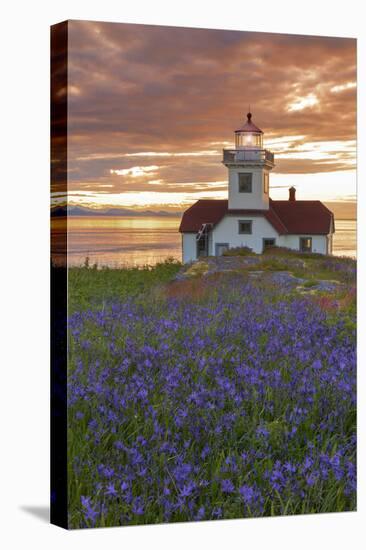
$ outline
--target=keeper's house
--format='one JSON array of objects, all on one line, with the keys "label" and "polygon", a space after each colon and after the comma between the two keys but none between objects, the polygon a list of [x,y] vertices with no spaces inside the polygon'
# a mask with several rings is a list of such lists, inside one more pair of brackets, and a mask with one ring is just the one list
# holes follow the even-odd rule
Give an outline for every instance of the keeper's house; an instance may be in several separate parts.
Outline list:
[{"label": "keeper's house", "polygon": [[324,254],[332,254],[332,243],[334,231],[334,214],[320,201],[296,200],[296,191],[294,187],[289,188],[289,200],[272,200],[269,195],[269,175],[274,166],[274,154],[263,148],[263,133],[251,120],[252,114],[248,113],[247,120],[241,129],[235,130],[235,149],[223,149],[223,162],[228,169],[228,200],[199,200],[184,212],[179,229],[182,235],[183,262],[195,261],[199,256],[222,255],[225,250],[232,247],[250,247],[255,253],[262,253],[265,248],[276,245],[306,252],[314,252]]}]

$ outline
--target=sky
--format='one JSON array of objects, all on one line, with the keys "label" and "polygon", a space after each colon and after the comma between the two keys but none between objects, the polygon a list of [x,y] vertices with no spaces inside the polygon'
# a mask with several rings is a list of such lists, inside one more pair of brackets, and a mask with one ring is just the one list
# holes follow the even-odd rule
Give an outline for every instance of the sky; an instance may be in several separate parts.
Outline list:
[{"label": "sky", "polygon": [[[222,163],[222,148],[233,147],[234,130],[243,124],[250,105],[253,122],[264,131],[264,147],[275,153],[275,168],[270,176],[270,196],[274,199],[288,198],[288,187],[295,185],[298,199],[350,202],[356,199],[356,43],[354,39],[109,23],[70,21],[69,26],[68,91],[68,203],[94,208],[117,207],[137,209],[181,211],[200,198],[227,198],[227,169]],[[62,187],[53,181],[53,203],[62,203],[66,199]],[[59,97],[67,92],[59,89]]]}]

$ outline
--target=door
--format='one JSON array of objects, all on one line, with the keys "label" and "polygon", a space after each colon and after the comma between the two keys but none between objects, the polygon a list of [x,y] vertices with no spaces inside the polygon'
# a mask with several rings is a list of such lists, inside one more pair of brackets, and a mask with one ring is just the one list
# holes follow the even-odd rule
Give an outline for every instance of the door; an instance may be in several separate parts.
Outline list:
[{"label": "door", "polygon": [[312,238],[310,237],[300,237],[299,242],[299,248],[301,252],[312,252]]},{"label": "door", "polygon": [[209,235],[205,234],[201,236],[197,242],[197,258],[207,256],[208,254],[208,236]]},{"label": "door", "polygon": [[229,244],[227,243],[216,243],[215,246],[215,255],[218,256],[224,255],[223,254],[224,252],[229,249]]},{"label": "door", "polygon": [[263,252],[266,249],[270,248],[274,246],[275,246],[275,242],[276,242],[275,238],[263,238]]}]

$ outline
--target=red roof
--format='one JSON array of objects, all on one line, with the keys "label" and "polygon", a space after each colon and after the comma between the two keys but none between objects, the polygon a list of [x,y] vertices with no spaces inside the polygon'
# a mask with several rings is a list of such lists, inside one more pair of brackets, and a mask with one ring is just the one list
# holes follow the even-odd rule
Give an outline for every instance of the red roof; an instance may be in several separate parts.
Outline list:
[{"label": "red roof", "polygon": [[281,220],[287,229],[288,234],[314,234],[312,235],[328,234],[334,231],[333,223],[334,224],[332,212],[320,201],[295,200],[293,201],[284,200],[280,201],[274,201],[270,200],[270,206]]},{"label": "red roof", "polygon": [[214,225],[218,223],[224,216],[227,212],[228,208],[228,200],[199,200],[185,211],[182,218],[179,230],[181,232],[198,232],[203,223],[211,223]]},{"label": "red roof", "polygon": [[254,216],[264,216],[279,234],[292,234],[325,235],[334,231],[334,222],[332,212],[319,201],[274,201],[270,199],[269,210],[251,209],[228,209],[228,200],[199,200],[184,212],[180,226],[179,231],[183,233],[198,232],[203,223],[208,223],[214,226],[218,224],[225,215]]}]

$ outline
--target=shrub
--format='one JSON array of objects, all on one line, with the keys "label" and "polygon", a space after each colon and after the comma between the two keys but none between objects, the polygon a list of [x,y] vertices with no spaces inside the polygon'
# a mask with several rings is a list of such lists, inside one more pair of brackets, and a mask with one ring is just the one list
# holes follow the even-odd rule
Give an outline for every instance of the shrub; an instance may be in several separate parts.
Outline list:
[{"label": "shrub", "polygon": [[244,246],[242,247],[237,247],[229,248],[228,250],[224,251],[223,256],[244,256],[253,255],[253,251],[250,247],[246,247]]},{"label": "shrub", "polygon": [[313,280],[307,280],[303,285],[303,287],[307,288],[311,288],[315,286],[317,286],[318,282],[319,281]]}]

